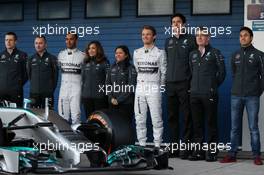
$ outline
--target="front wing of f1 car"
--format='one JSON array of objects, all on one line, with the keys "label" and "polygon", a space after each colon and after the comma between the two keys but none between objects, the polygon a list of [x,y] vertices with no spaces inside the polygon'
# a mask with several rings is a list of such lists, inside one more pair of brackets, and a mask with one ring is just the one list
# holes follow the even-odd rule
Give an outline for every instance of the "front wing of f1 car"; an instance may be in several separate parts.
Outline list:
[{"label": "front wing of f1 car", "polygon": [[3,136],[0,140],[0,171],[11,173],[23,173],[27,172],[42,173],[56,173],[79,172],[108,171],[140,170],[159,169],[164,169],[168,168],[168,153],[161,150],[157,154],[150,148],[146,148],[138,146],[132,145],[130,137],[133,137],[127,128],[124,118],[117,115],[121,115],[107,111],[98,111],[91,115],[87,123],[82,124],[72,127],[54,111],[50,111],[48,117],[44,117],[46,113],[42,110],[10,108],[0,108],[0,135]]}]

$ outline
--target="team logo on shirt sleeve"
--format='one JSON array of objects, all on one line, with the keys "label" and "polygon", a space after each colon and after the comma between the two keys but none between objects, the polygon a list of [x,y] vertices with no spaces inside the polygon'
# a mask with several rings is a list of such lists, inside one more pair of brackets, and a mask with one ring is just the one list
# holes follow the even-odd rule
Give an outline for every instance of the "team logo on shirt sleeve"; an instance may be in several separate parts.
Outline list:
[{"label": "team logo on shirt sleeve", "polygon": [[7,56],[3,54],[1,57],[1,59],[5,59],[6,57]]},{"label": "team logo on shirt sleeve", "polygon": [[186,38],[183,42],[181,47],[184,48],[186,48],[188,44],[188,40]]},{"label": "team logo on shirt sleeve", "polygon": [[238,59],[240,58],[240,54],[236,54],[235,58]]},{"label": "team logo on shirt sleeve", "polygon": [[254,59],[254,54],[252,54],[254,53],[250,54],[249,58],[252,59]]},{"label": "team logo on shirt sleeve", "polygon": [[18,63],[19,59],[19,55],[17,53],[14,58],[14,62],[17,63]]},{"label": "team logo on shirt sleeve", "polygon": [[192,56],[193,59],[196,59],[198,56],[197,52],[196,54],[195,52]]}]

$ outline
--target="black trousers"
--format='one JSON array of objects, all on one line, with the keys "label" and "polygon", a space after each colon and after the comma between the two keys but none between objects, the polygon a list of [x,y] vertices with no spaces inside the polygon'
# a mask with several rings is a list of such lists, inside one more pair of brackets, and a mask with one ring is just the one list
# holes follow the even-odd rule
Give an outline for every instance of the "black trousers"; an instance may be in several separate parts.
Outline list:
[{"label": "black trousers", "polygon": [[30,93],[30,99],[34,100],[33,101],[31,105],[32,108],[40,108],[44,109],[45,107],[45,99],[48,98],[48,104],[50,109],[53,109],[54,107],[54,98],[52,94],[38,94]]},{"label": "black trousers", "polygon": [[179,133],[180,135],[179,126],[180,126],[179,120],[179,114],[180,110],[183,113],[184,117],[184,123],[180,125],[185,127],[184,128],[183,139],[183,142],[187,142],[191,141],[192,137],[192,120],[191,116],[190,99],[189,88],[190,90],[190,82],[188,81],[182,81],[180,82],[169,82],[166,87],[168,99],[168,115],[170,132],[171,138],[171,142],[176,143],[180,142],[179,141]]},{"label": "black trousers", "polygon": [[15,93],[13,94],[8,94],[0,95],[0,100],[2,100],[0,101],[5,100],[12,103],[16,103],[17,107],[21,107],[19,108],[23,107],[23,93],[15,94]]},{"label": "black trousers", "polygon": [[[210,95],[212,96],[206,95],[191,95],[191,102],[192,116],[194,132],[193,138],[193,142],[196,143],[202,144],[204,141],[209,144],[213,144],[211,143],[217,144],[218,142],[218,135],[217,118],[217,114],[218,96],[216,95]],[[204,137],[205,133],[204,134],[205,128],[204,124],[206,119],[207,119],[206,125],[207,127],[208,136],[207,141]]]},{"label": "black trousers", "polygon": [[108,101],[107,97],[102,97],[104,98],[82,98],[82,104],[84,108],[86,117],[90,116],[94,111],[102,109],[107,109],[108,107]]},{"label": "black trousers", "polygon": [[132,121],[134,114],[134,104],[124,104],[114,105],[110,104],[109,107],[109,109],[120,113],[128,118]]}]

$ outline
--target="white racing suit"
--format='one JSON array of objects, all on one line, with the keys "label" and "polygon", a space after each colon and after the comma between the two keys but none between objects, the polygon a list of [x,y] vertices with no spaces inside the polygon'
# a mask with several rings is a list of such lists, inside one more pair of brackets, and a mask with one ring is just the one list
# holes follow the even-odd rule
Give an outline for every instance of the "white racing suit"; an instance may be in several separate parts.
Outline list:
[{"label": "white racing suit", "polygon": [[154,46],[153,48],[149,49],[144,48],[140,48],[134,51],[133,59],[136,70],[138,74],[137,77],[137,84],[135,98],[135,103],[134,107],[136,123],[137,138],[141,146],[145,146],[147,139],[147,128],[146,123],[148,106],[149,108],[153,127],[153,131],[154,141],[155,147],[159,147],[162,142],[163,131],[162,108],[162,96],[161,92],[165,87],[166,67],[167,65],[165,53],[163,50],[161,50]]},{"label": "white racing suit", "polygon": [[81,111],[80,109],[81,87],[81,66],[84,60],[85,56],[85,54],[76,48],[77,49],[66,49],[60,52],[58,56],[58,60],[61,71],[61,84],[59,96],[58,107],[59,115],[61,116],[68,121],[71,117],[72,123],[73,124],[81,123],[80,122]]}]

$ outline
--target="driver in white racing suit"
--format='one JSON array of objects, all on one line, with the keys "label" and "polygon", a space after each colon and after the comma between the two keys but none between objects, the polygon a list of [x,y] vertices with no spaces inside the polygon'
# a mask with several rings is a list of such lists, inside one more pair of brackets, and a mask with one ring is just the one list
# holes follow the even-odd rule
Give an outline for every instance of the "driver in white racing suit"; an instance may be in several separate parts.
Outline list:
[{"label": "driver in white racing suit", "polygon": [[138,74],[137,77],[137,84],[135,98],[135,108],[134,106],[136,123],[137,138],[139,142],[140,146],[146,146],[147,136],[147,129],[146,124],[148,107],[149,107],[153,128],[153,132],[155,148],[159,148],[162,141],[163,131],[162,108],[162,96],[161,92],[164,90],[165,91],[166,64],[166,59],[165,52],[157,48],[154,43],[156,36],[156,31],[154,27],[150,26],[144,26],[142,32],[142,39],[144,47],[135,50],[133,55],[134,65]]},{"label": "driver in white racing suit", "polygon": [[80,123],[81,110],[80,109],[81,87],[81,66],[85,58],[85,54],[76,48],[78,38],[77,34],[68,33],[66,36],[66,44],[67,48],[59,53],[58,58],[59,65],[61,70],[61,84],[59,96],[58,107],[59,115],[68,121],[71,117],[72,124],[76,124]]}]

